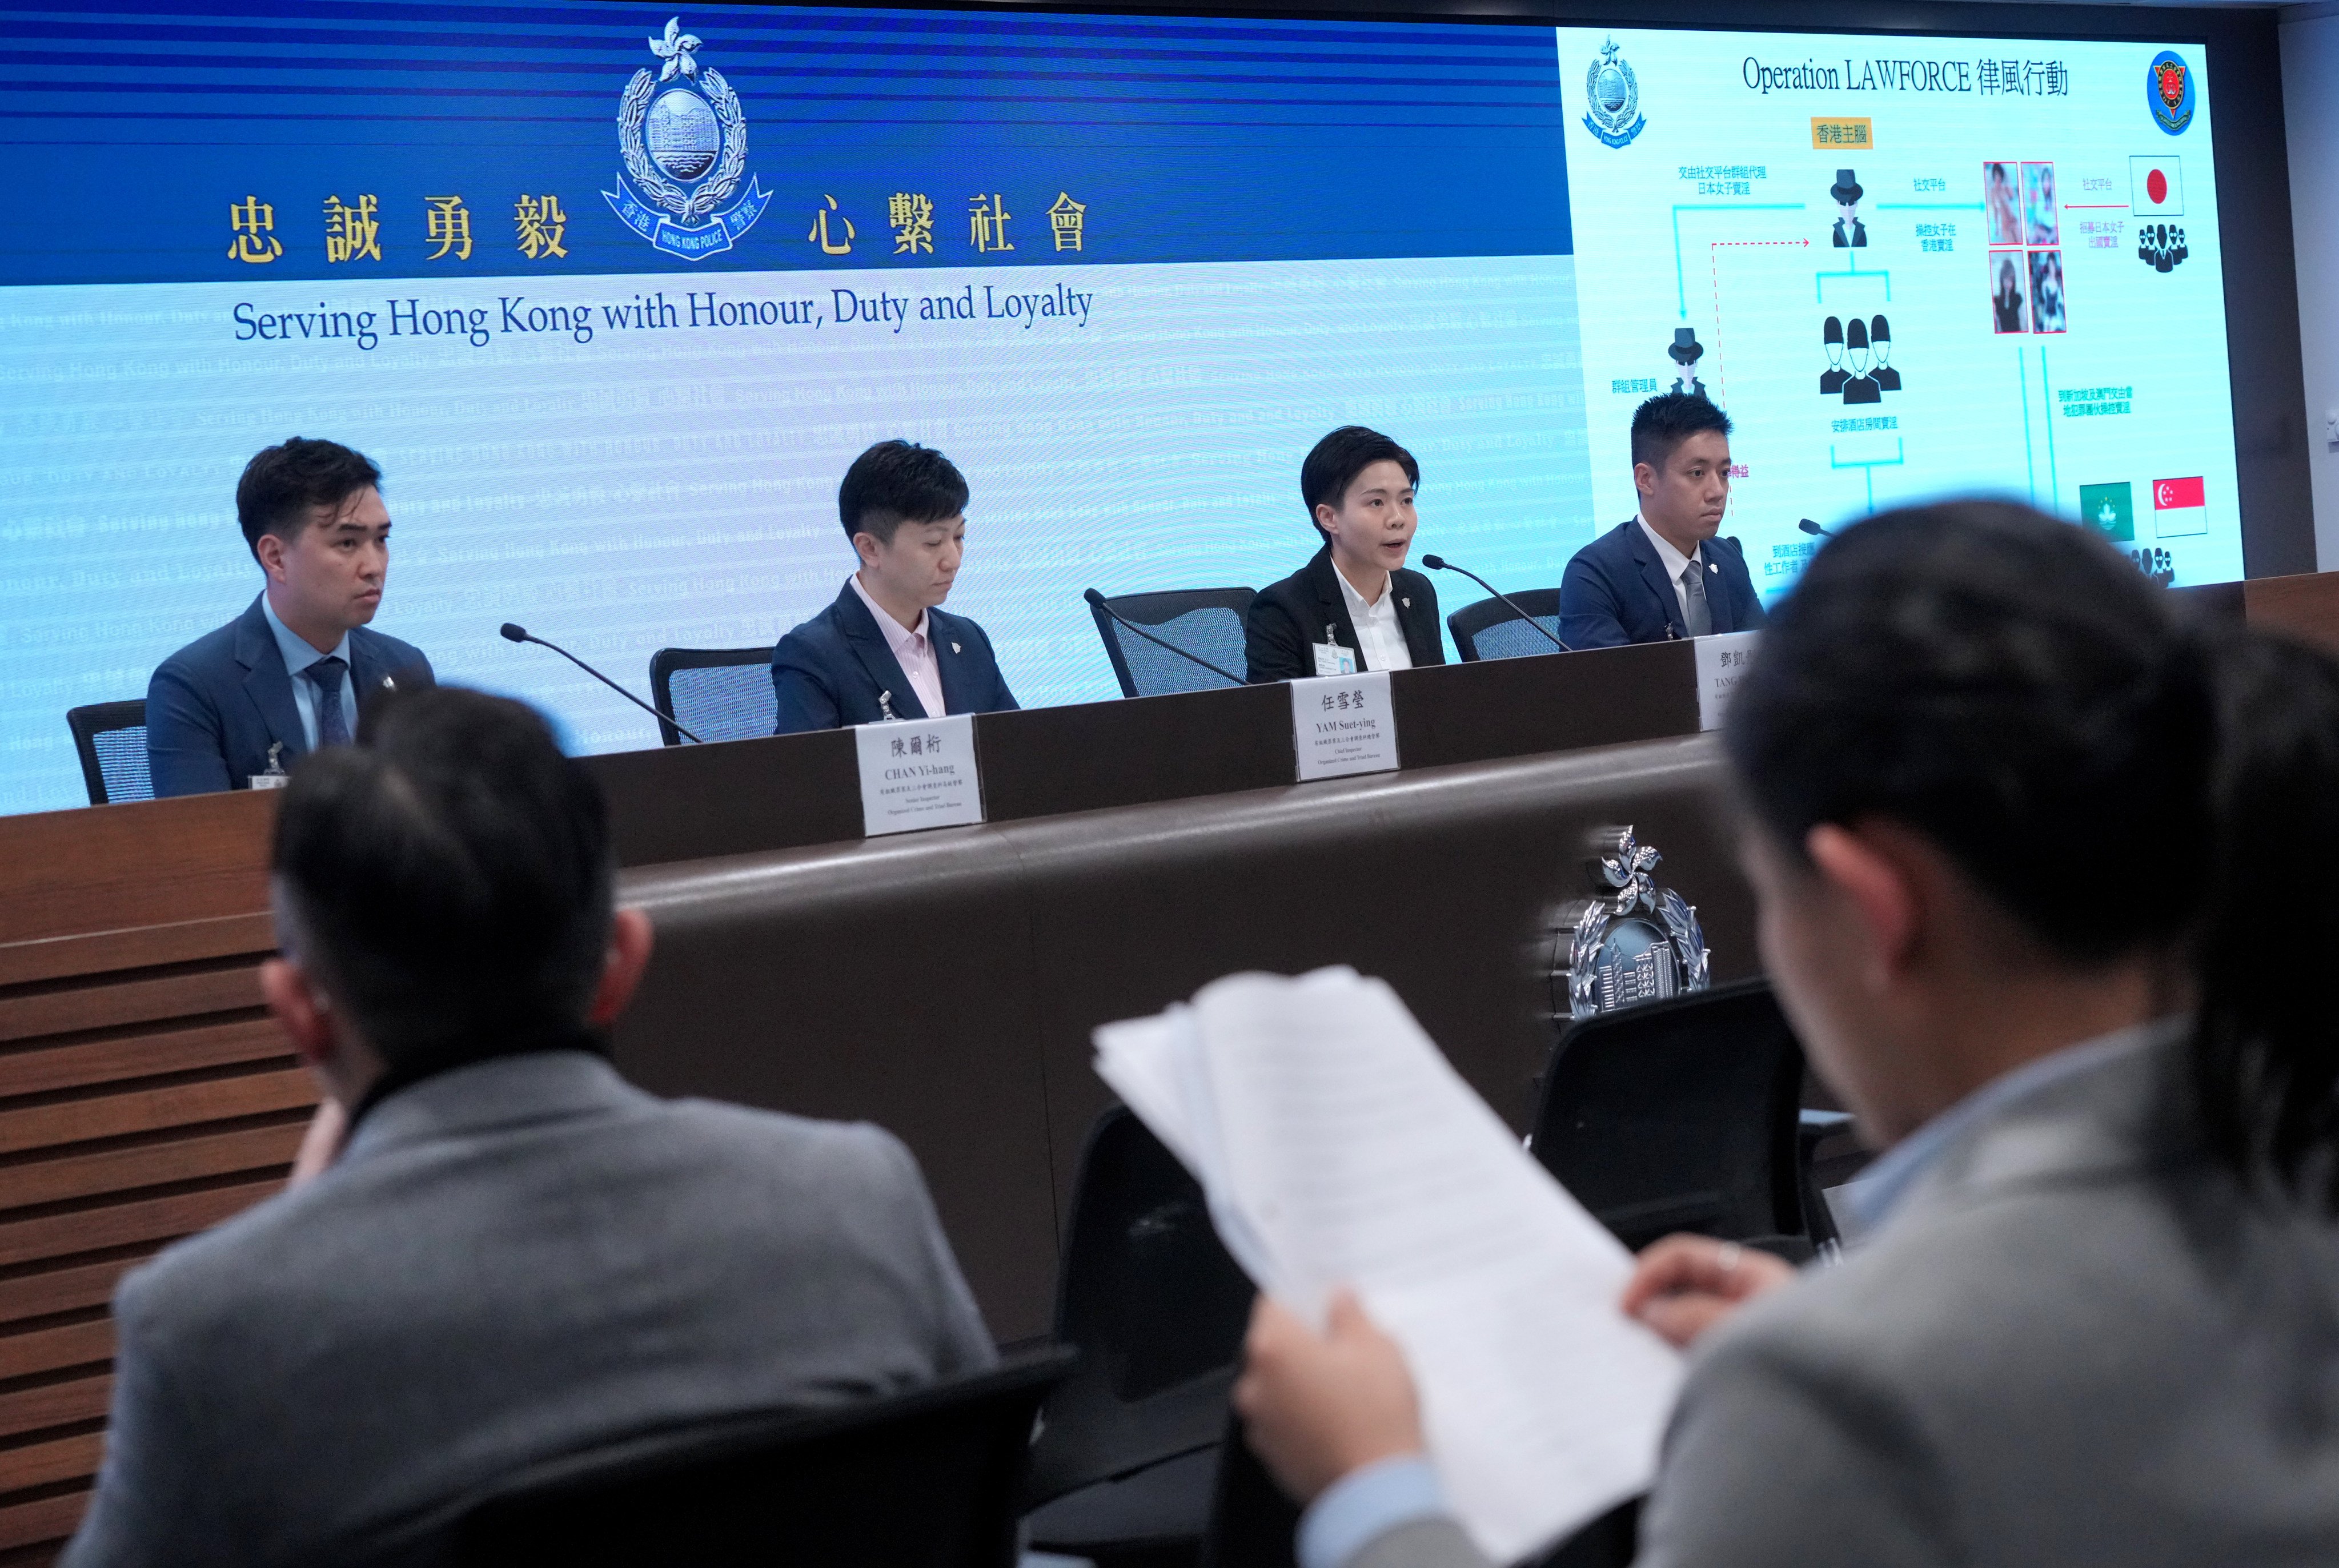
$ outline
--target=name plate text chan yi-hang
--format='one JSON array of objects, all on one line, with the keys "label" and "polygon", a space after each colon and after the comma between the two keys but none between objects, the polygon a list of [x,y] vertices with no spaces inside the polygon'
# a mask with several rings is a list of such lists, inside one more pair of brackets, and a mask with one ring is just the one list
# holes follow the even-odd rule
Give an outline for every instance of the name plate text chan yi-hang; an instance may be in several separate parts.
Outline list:
[{"label": "name plate text chan yi-hang", "polygon": [[865,836],[874,836],[922,829],[981,823],[984,818],[971,714],[854,726]]}]

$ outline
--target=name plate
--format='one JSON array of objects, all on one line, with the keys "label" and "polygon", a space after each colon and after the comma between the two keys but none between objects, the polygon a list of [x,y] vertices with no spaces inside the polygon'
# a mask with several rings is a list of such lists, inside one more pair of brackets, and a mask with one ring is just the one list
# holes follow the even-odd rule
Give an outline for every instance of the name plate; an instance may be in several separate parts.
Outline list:
[{"label": "name plate", "polygon": [[1693,640],[1701,729],[1708,732],[1722,727],[1734,690],[1749,669],[1761,635],[1759,630],[1706,636]]},{"label": "name plate", "polygon": [[971,714],[941,717],[854,726],[865,835],[870,837],[923,829],[978,823],[984,822]]},{"label": "name plate", "polygon": [[1305,781],[1396,769],[1399,765],[1396,731],[1391,702],[1389,673],[1367,671],[1341,676],[1298,679],[1290,682],[1298,780]]}]

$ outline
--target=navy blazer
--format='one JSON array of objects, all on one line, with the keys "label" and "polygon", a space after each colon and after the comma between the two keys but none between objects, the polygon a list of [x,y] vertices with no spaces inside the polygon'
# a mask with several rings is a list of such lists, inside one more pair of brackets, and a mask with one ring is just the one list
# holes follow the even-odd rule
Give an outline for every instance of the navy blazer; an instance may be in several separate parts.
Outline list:
[{"label": "navy blazer", "polygon": [[[887,692],[893,715],[901,719],[929,717],[873,617],[848,580],[831,606],[785,633],[775,648],[771,667],[777,705],[776,734],[790,734],[882,722],[879,695]],[[927,632],[936,654],[946,713],[952,715],[1016,710],[1019,706],[1000,672],[988,636],[975,621],[930,607]]]},{"label": "navy blazer", "polygon": [[[1311,646],[1324,644],[1327,626],[1338,644],[1356,653],[1358,669],[1367,667],[1327,544],[1298,572],[1259,592],[1246,618],[1246,679],[1253,685],[1317,676]],[[1445,662],[1435,589],[1424,575],[1401,567],[1392,573],[1387,591],[1398,595],[1397,617],[1415,666],[1439,665]]]},{"label": "navy blazer", "polygon": [[[146,711],[148,756],[155,795],[165,797],[249,788],[249,776],[266,773],[271,745],[282,743],[279,759],[286,770],[309,750],[290,675],[259,597],[238,619],[201,637],[165,660],[150,677]],[[435,685],[433,668],[420,650],[399,639],[360,626],[350,633],[351,676],[361,715],[372,696],[385,690]]]},{"label": "navy blazer", "polygon": [[[1590,542],[1571,559],[1562,577],[1560,637],[1573,648],[1586,649],[1689,636],[1675,588],[1637,517]],[[1700,554],[1707,566],[1707,597],[1714,634],[1758,629],[1768,621],[1736,539],[1718,536],[1704,541]]]}]

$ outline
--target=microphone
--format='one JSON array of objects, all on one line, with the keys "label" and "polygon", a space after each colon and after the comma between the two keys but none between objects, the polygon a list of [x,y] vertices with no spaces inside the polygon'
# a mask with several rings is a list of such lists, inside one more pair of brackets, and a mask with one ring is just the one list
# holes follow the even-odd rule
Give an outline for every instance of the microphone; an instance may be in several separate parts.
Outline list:
[{"label": "microphone", "polygon": [[503,623],[499,634],[507,640],[516,643],[531,643],[548,647],[667,725],[693,743],[706,744],[676,719],[640,698],[591,666],[557,645],[530,634],[516,623]]},{"label": "microphone", "polygon": [[1086,602],[1136,635],[1172,652],[1238,686],[1246,685],[1246,681],[1197,655],[1143,628],[1114,610],[1099,590],[1091,587],[1085,590],[1082,597]]},{"label": "microphone", "polygon": [[1823,527],[1810,518],[1803,518],[1798,523],[1799,529],[1808,535],[1832,538],[1837,536],[1835,531]]},{"label": "microphone", "polygon": [[1482,577],[1447,561],[1439,555],[1426,554],[1420,557],[1424,566],[1434,570],[1453,570],[1469,578],[1506,606],[1562,651],[1576,651],[1542,626],[1540,621],[1530,616],[1517,604]]}]

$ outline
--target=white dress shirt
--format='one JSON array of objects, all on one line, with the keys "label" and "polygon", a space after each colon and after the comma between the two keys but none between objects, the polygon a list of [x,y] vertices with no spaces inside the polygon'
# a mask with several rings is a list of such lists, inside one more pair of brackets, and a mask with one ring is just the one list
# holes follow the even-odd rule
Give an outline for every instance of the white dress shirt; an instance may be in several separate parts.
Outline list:
[{"label": "white dress shirt", "polygon": [[945,713],[937,658],[929,636],[930,616],[923,607],[914,628],[906,628],[870,596],[855,573],[848,581],[871,614],[928,716],[943,716]]},{"label": "white dress shirt", "polygon": [[1357,638],[1361,666],[1366,670],[1381,671],[1412,668],[1414,663],[1398,617],[1393,575],[1386,579],[1377,602],[1368,605],[1334,562],[1334,575],[1340,587]]},{"label": "white dress shirt", "polygon": [[1689,624],[1688,597],[1681,583],[1682,574],[1693,561],[1704,567],[1701,546],[1696,553],[1685,557],[1636,513],[1636,520],[1657,552],[1665,572],[1673,586],[1684,626]]},{"label": "white dress shirt", "polygon": [[315,683],[301,675],[310,666],[327,656],[340,658],[345,666],[341,678],[341,708],[344,723],[353,736],[357,727],[357,702],[349,633],[345,633],[330,655],[320,652],[282,623],[264,593],[262,597],[262,609],[291,679],[292,693],[308,751],[314,752],[319,746],[319,724]]}]

